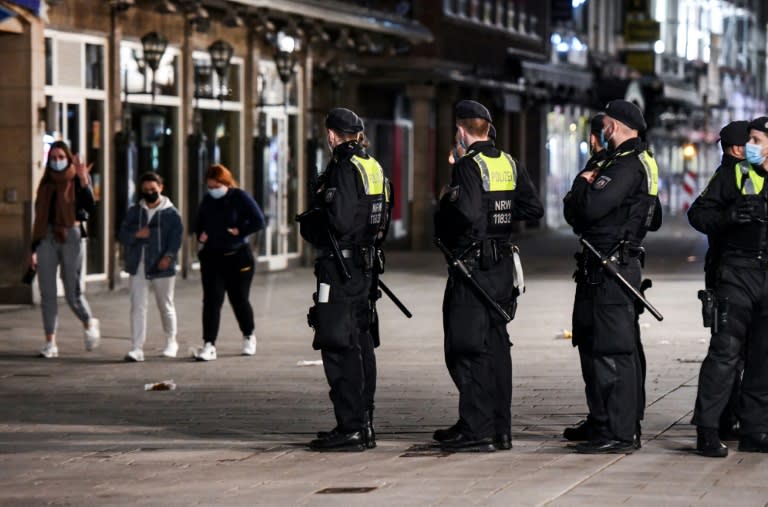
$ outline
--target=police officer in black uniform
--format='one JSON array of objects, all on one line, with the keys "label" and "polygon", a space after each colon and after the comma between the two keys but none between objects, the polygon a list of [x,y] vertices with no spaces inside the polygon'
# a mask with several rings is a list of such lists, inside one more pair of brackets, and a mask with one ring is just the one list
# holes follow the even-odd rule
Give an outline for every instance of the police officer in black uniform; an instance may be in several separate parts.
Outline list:
[{"label": "police officer in black uniform", "polygon": [[[599,261],[594,255],[584,251],[581,257],[573,317],[573,338],[582,350],[589,351],[594,385],[587,388],[592,419],[588,441],[576,446],[577,453],[615,453],[630,452],[639,447],[639,422],[642,418],[644,406],[644,359],[639,335],[638,305],[620,283],[603,270]],[[576,180],[568,198],[569,220],[575,231],[589,241],[604,255],[615,253],[618,257],[617,270],[635,287],[640,288],[643,250],[641,244],[648,230],[657,230],[661,224],[661,208],[657,197],[658,169],[655,161],[638,135],[647,129],[640,108],[625,100],[614,100],[606,106],[602,120],[604,137],[610,146],[608,156],[598,170],[582,172]]]},{"label": "police officer in black uniform", "polygon": [[[743,164],[747,168],[749,163],[745,161],[745,146],[749,139],[749,121],[733,121],[720,130],[720,142],[723,153],[721,163],[715,171],[725,170],[732,173],[736,164]],[[706,327],[711,327],[711,320],[715,304],[714,288],[721,251],[718,234],[708,234],[708,248],[706,253],[704,266],[705,274],[705,289],[699,296],[702,301]],[[728,440],[736,438],[738,423],[737,413],[743,367],[743,359],[737,363],[737,369],[729,401],[721,416],[719,426],[719,435],[721,440]],[[698,206],[695,200],[692,207]]]},{"label": "police officer in black uniform", "polygon": [[[488,137],[491,115],[484,106],[474,101],[464,100],[456,105],[456,142],[467,151],[452,167],[451,185],[443,188],[435,220],[436,234],[455,256],[462,257],[478,283],[502,306],[510,311],[517,295],[513,286],[514,267],[511,239],[514,220],[539,220],[543,215],[543,208],[526,170],[509,155],[497,148]],[[511,393],[512,389],[510,344],[505,322],[489,309],[468,282],[451,268],[444,296],[443,319],[445,338],[445,360],[450,374],[459,392],[459,421],[449,428],[435,431],[434,437],[445,450],[485,452],[511,448]]]},{"label": "police officer in black uniform", "polygon": [[313,451],[361,451],[375,446],[372,418],[376,371],[373,340],[369,331],[370,319],[369,297],[375,256],[373,246],[385,218],[384,177],[381,166],[364,149],[363,121],[352,110],[336,107],[328,113],[325,124],[332,158],[321,177],[315,192],[311,210],[300,217],[301,235],[319,250],[314,267],[318,290],[314,296],[315,304],[310,310],[309,320],[315,331],[313,347],[320,350],[336,418],[336,426],[332,431],[320,433],[309,445]]},{"label": "police officer in black uniform", "polygon": [[[601,413],[596,419],[592,412],[604,410],[604,403],[600,398],[600,392],[595,380],[594,361],[590,340],[579,341],[579,337],[573,336],[572,345],[578,349],[582,374],[585,384],[585,391],[587,404],[589,411],[588,417],[573,427],[566,428],[563,435],[567,440],[576,441],[591,440],[596,434],[595,430],[597,427],[596,420],[606,420],[607,416]],[[572,189],[578,187],[583,179],[582,174],[590,174],[599,170],[608,158],[607,144],[603,132],[603,121],[604,113],[597,113],[590,121],[589,145],[591,156],[580,173],[573,182]],[[576,227],[578,216],[578,209],[574,207],[574,202],[571,190],[564,198],[564,216],[569,225]],[[577,269],[574,277],[577,283],[583,286],[586,282],[583,273],[583,269]],[[580,266],[584,260],[581,254],[577,254]],[[585,292],[583,287],[577,290],[577,294]]]},{"label": "police officer in black uniform", "polygon": [[717,236],[721,250],[714,285],[716,309],[709,349],[700,371],[698,392],[692,423],[697,426],[697,453],[711,457],[725,457],[729,449],[719,439],[718,428],[721,416],[728,402],[737,373],[737,367],[743,351],[745,364],[739,406],[740,432],[739,451],[768,452],[768,324],[768,214],[765,209],[768,190],[765,179],[768,168],[768,117],[761,117],[750,122],[750,138],[745,147],[746,164],[738,163],[730,169],[724,167],[719,170],[688,212],[689,221],[693,227],[703,233]]}]

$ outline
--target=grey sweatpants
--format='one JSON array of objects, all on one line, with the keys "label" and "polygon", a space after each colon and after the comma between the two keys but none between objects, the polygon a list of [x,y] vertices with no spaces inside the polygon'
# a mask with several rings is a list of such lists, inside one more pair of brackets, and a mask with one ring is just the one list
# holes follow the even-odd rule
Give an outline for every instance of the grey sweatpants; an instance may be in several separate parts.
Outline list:
[{"label": "grey sweatpants", "polygon": [[59,267],[67,303],[80,321],[87,324],[92,315],[88,303],[82,294],[80,287],[83,253],[80,226],[69,228],[65,243],[57,243],[51,229],[37,247],[38,279],[41,297],[41,306],[44,329],[46,334],[52,334],[56,332],[57,326],[57,289],[56,274]]}]

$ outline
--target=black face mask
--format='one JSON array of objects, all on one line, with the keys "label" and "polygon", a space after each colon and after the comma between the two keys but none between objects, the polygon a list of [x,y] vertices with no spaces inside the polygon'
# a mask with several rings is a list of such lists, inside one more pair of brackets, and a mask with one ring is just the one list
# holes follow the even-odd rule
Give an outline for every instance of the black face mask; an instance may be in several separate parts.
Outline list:
[{"label": "black face mask", "polygon": [[149,204],[154,203],[159,197],[159,193],[157,192],[143,192],[142,191],[141,196],[144,201]]}]

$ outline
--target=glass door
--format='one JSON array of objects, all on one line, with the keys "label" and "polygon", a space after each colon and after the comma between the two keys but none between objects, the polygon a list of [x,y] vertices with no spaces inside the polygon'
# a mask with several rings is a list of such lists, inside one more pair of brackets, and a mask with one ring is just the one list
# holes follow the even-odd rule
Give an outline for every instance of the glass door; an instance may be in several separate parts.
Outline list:
[{"label": "glass door", "polygon": [[259,249],[259,260],[268,262],[268,269],[283,269],[287,267],[289,258],[298,256],[298,231],[294,219],[298,206],[298,193],[300,186],[298,180],[298,168],[296,162],[297,147],[296,143],[297,125],[295,115],[287,114],[284,108],[276,107],[263,108],[259,114],[260,136],[254,140],[255,153],[254,196],[264,212],[267,219],[267,226],[261,238]]}]

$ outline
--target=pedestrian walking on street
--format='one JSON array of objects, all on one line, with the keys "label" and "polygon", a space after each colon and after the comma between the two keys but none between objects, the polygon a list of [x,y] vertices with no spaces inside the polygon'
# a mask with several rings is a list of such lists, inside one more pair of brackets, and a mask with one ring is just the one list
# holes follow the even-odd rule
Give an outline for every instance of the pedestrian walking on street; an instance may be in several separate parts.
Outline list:
[{"label": "pedestrian walking on street", "polygon": [[366,150],[363,122],[357,114],[347,108],[334,108],[328,114],[325,122],[328,145],[332,152],[332,158],[315,186],[310,210],[299,217],[302,236],[316,248],[315,273],[317,284],[309,319],[315,332],[313,348],[320,351],[334,409],[336,425],[331,431],[318,433],[318,437],[309,443],[310,449],[317,451],[360,451],[375,447],[375,435],[373,431],[373,411],[376,377],[374,342],[371,332],[370,298],[377,253],[376,243],[382,230],[386,230],[387,210],[384,173],[380,165]]},{"label": "pedestrian walking on street", "polygon": [[[572,346],[578,347],[582,376],[584,380],[586,400],[589,412],[586,418],[573,427],[566,428],[563,434],[564,438],[570,441],[588,441],[597,436],[598,421],[608,419],[605,413],[593,414],[603,410],[606,404],[600,397],[600,391],[594,371],[595,359],[592,348],[594,343],[577,332],[572,339]],[[597,173],[607,160],[608,156],[607,144],[603,132],[603,118],[605,114],[601,112],[592,117],[590,122],[589,145],[591,156],[572,184],[572,190],[563,198],[564,208],[564,216],[569,225],[575,228],[578,223],[578,211],[573,198],[573,189],[579,186],[584,174]],[[584,260],[581,253],[577,254],[578,266],[573,278],[578,285],[574,305],[574,309],[578,303],[578,298],[587,290],[588,282],[584,274],[583,266]]]},{"label": "pedestrian walking on street", "polygon": [[[582,351],[588,351],[588,370],[593,377],[586,386],[591,419],[579,438],[586,437],[587,441],[575,446],[577,452],[590,454],[631,452],[640,447],[640,427],[645,405],[645,363],[638,323],[639,304],[619,281],[604,268],[600,258],[585,249],[579,256],[577,288],[573,312],[573,338]],[[576,179],[566,200],[566,215],[575,232],[594,246],[602,254],[633,287],[640,290],[644,252],[642,242],[648,231],[656,231],[661,225],[661,207],[657,196],[658,166],[639,135],[646,130],[646,124],[639,107],[625,100],[614,100],[606,106],[602,120],[602,132],[609,149],[606,160],[600,165],[581,173]]]},{"label": "pedestrian walking on street", "polygon": [[130,274],[131,330],[132,346],[124,360],[138,362],[144,361],[143,347],[146,339],[147,309],[148,292],[150,287],[154,290],[156,302],[161,318],[166,341],[162,356],[175,358],[178,350],[177,338],[177,318],[174,301],[174,292],[176,276],[176,262],[182,239],[183,228],[180,215],[169,198],[163,195],[163,178],[155,172],[147,172],[141,176],[139,181],[141,200],[129,208],[119,230],[119,240],[125,249],[125,271]]},{"label": "pedestrian walking on street", "polygon": [[254,273],[255,261],[247,237],[265,227],[265,220],[261,208],[248,193],[238,188],[230,171],[221,164],[214,164],[208,170],[206,176],[208,192],[200,204],[196,226],[196,235],[202,247],[198,253],[203,289],[203,346],[195,351],[194,356],[199,361],[209,361],[217,359],[216,345],[220,324],[220,313],[226,294],[231,305],[243,337],[242,355],[251,356],[257,352],[253,311],[249,301],[250,289]]},{"label": "pedestrian walking on street", "polygon": [[84,224],[94,210],[94,200],[90,177],[91,164],[85,165],[64,141],[56,141],[50,145],[45,172],[38,187],[35,205],[35,217],[32,235],[32,245],[29,266],[37,271],[40,291],[42,317],[46,343],[39,353],[42,358],[53,358],[58,356],[56,333],[58,322],[57,293],[57,272],[62,281],[67,303],[84,327],[85,350],[90,351],[99,345],[100,339],[99,321],[93,317],[88,303],[81,291],[81,272],[83,260],[83,240],[86,236]]},{"label": "pedestrian walking on street", "polygon": [[726,408],[738,375],[738,366],[743,354],[744,366],[739,405],[739,451],[768,453],[768,326],[768,212],[766,208],[768,189],[765,180],[768,169],[768,117],[761,117],[749,122],[749,141],[745,146],[746,163],[735,163],[729,168],[723,167],[715,173],[708,185],[688,212],[689,221],[695,229],[705,234],[717,236],[720,252],[714,284],[714,314],[710,315],[712,334],[707,354],[701,366],[697,396],[692,423],[697,427],[697,453],[710,457],[725,457],[728,451],[718,432],[722,415]]},{"label": "pedestrian walking on street", "polygon": [[[514,249],[511,239],[515,220],[539,220],[543,215],[543,207],[525,169],[509,155],[496,147],[488,135],[492,120],[490,113],[483,105],[475,101],[463,100],[456,105],[456,142],[465,152],[453,166],[450,186],[443,187],[435,220],[437,238],[454,256],[462,260],[483,291],[505,311],[513,314],[516,301]],[[433,436],[445,450],[456,452],[487,452],[511,449],[511,402],[512,382],[510,344],[505,322],[490,310],[476,288],[453,267],[449,271],[443,304],[444,347],[446,366],[459,392],[459,420],[449,428],[436,430]]]}]

